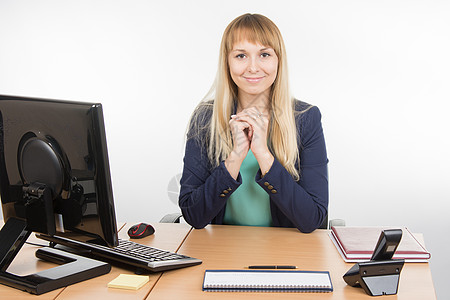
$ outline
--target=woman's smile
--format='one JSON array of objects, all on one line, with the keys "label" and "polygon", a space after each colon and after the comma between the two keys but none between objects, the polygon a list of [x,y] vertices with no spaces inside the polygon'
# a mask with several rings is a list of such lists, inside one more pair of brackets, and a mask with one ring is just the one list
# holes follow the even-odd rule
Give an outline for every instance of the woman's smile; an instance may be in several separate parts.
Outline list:
[{"label": "woman's smile", "polygon": [[242,76],[250,83],[257,83],[261,82],[264,78],[263,76],[259,77],[250,77]]}]

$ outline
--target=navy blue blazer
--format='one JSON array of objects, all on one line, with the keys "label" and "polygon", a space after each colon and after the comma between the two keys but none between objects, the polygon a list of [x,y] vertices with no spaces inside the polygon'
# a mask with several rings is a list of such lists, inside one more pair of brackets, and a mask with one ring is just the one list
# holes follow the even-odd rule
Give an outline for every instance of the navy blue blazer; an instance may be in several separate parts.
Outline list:
[{"label": "navy blue blazer", "polygon": [[[319,109],[304,102],[296,100],[295,105],[297,130],[299,137],[300,171],[300,180],[296,182],[275,157],[272,167],[262,179],[260,169],[256,175],[255,180],[270,196],[270,204],[273,226],[280,227],[296,227],[302,232],[312,232],[320,226],[327,215],[328,205],[328,188],[327,157],[324,137],[321,122],[321,115]],[[180,182],[181,186],[179,198],[179,205],[186,221],[195,228],[202,228],[209,224],[222,224],[228,197],[242,184],[240,173],[236,181],[228,172],[223,161],[216,167],[212,166],[207,157],[207,146],[192,135],[192,130],[188,130],[182,178]],[[200,118],[206,124],[211,119],[212,109],[205,111]]]}]

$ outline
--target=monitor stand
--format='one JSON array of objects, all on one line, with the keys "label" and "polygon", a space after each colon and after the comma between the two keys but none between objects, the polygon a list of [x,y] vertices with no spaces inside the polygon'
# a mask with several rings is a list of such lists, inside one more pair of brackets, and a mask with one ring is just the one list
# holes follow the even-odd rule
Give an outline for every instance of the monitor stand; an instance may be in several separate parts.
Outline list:
[{"label": "monitor stand", "polygon": [[12,274],[6,271],[25,242],[31,233],[27,228],[27,224],[25,220],[10,217],[0,231],[0,283],[12,287],[34,294],[42,294],[60,288],[79,282],[109,273],[111,266],[107,263],[80,256],[57,249],[46,247],[36,250],[36,257],[48,261],[61,265],[37,273],[23,276]]}]

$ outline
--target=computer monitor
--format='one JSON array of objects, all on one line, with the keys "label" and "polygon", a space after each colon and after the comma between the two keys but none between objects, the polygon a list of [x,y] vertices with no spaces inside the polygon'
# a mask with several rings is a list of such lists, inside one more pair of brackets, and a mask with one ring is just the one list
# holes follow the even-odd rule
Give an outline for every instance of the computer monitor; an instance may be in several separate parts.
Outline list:
[{"label": "computer monitor", "polygon": [[[110,246],[116,246],[118,242],[117,230],[103,116],[102,105],[98,103],[75,102],[0,95],[0,192],[5,223],[11,216],[27,220],[30,231],[53,235],[55,226],[57,234],[84,241],[91,240]],[[35,197],[31,191],[36,190],[37,194],[43,185],[51,191],[51,211],[43,212],[44,208],[32,202]],[[53,214],[57,220],[54,224]]]},{"label": "computer monitor", "polygon": [[35,232],[51,235],[59,235],[84,242],[89,241],[113,247],[118,245],[118,238],[102,108],[101,104],[43,99],[0,95],[0,194],[5,225],[0,229],[0,283],[33,293],[39,294],[107,273],[112,269],[109,264],[67,253],[58,249],[44,248],[37,250],[36,256],[56,262],[64,262],[64,265],[26,276],[20,276],[6,272],[8,267],[31,233]]}]

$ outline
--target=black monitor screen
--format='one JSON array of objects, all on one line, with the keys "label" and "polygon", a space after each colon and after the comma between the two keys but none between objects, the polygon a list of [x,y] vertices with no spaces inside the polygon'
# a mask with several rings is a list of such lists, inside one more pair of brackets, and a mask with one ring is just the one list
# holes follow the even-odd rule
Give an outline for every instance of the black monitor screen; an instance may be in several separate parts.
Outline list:
[{"label": "black monitor screen", "polygon": [[85,241],[95,241],[111,246],[117,245],[117,231],[104,124],[102,106],[97,103],[75,102],[0,95],[0,191],[3,215],[6,222],[11,217],[26,219],[30,226],[30,230],[47,234],[48,224],[41,224],[45,218],[43,210],[33,206],[33,199],[30,195],[44,187],[51,196],[51,213],[55,218],[56,234]]}]

